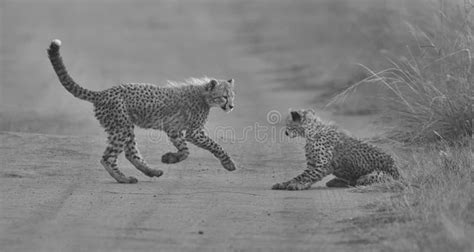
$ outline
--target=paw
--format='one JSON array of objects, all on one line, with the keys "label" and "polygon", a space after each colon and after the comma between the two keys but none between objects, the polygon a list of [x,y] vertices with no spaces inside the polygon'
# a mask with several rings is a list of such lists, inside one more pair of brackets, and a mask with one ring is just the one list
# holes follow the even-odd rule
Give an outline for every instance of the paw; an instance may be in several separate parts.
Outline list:
[{"label": "paw", "polygon": [[225,162],[221,162],[222,166],[227,170],[229,171],[233,171],[236,170],[236,167],[234,163],[230,158],[229,160]]},{"label": "paw", "polygon": [[311,186],[311,184],[307,184],[294,181],[292,181],[287,185],[286,190],[306,190],[310,188]]},{"label": "paw", "polygon": [[294,181],[287,181],[289,182],[278,183],[272,186],[272,189],[275,190],[306,190],[310,188],[311,186],[311,184],[305,184],[300,182]]},{"label": "paw", "polygon": [[135,177],[129,176],[131,177],[127,177],[123,176],[124,177],[116,178],[117,182],[121,183],[130,184],[134,184],[138,182],[138,181]]},{"label": "paw", "polygon": [[146,175],[149,177],[159,177],[163,175],[163,171],[162,170],[154,169],[149,169],[149,171],[147,171]]},{"label": "paw", "polygon": [[278,183],[273,185],[272,188],[272,190],[286,190],[287,185],[291,182],[281,182],[283,183]]},{"label": "paw", "polygon": [[172,164],[177,163],[185,159],[185,156],[182,154],[178,153],[168,152],[162,156],[162,162],[168,164]]}]

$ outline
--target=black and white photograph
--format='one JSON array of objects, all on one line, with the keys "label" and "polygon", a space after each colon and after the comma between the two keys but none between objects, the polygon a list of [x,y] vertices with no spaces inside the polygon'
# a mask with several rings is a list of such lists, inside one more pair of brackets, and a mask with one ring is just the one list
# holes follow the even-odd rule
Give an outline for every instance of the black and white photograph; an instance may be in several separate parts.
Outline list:
[{"label": "black and white photograph", "polygon": [[231,252],[348,251],[474,252],[474,181],[472,128],[474,95],[474,2],[470,0],[0,0],[0,252],[149,251],[227,251]]}]

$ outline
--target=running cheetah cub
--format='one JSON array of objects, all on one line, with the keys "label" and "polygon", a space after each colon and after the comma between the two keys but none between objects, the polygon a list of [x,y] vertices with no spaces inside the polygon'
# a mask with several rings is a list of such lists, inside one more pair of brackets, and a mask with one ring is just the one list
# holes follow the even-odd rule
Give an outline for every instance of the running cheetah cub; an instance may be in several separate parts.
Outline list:
[{"label": "running cheetah cub", "polygon": [[302,190],[309,189],[313,183],[317,182],[327,175],[332,174],[336,177],[325,184],[329,187],[344,187],[364,185],[384,181],[388,179],[398,179],[400,175],[398,170],[391,156],[383,152],[375,147],[349,136],[340,130],[334,125],[323,122],[315,113],[312,109],[291,111],[287,119],[285,134],[292,138],[299,136],[306,138],[306,143],[305,147],[307,164],[307,169],[302,173],[289,181],[275,184],[271,189],[278,190]]},{"label": "running cheetah cub", "polygon": [[206,135],[203,129],[211,107],[219,107],[226,112],[230,112],[234,107],[234,80],[218,80],[205,78],[188,80],[188,83],[163,87],[159,87],[151,84],[125,84],[100,91],[92,91],[84,88],[77,84],[68,73],[59,52],[61,44],[60,40],[53,40],[47,51],[50,60],[59,80],[66,89],[77,98],[91,102],[94,106],[95,116],[108,134],[108,145],[101,159],[101,163],[110,175],[120,183],[136,183],[137,179],[133,177],[127,177],[120,171],[117,165],[117,156],[125,150],[125,156],[136,168],[149,177],[159,177],[164,173],[157,169],[151,169],[140,154],[135,141],[134,128],[136,126],[147,129],[157,129],[166,132],[170,140],[177,149],[177,152],[168,152],[162,156],[162,162],[168,164],[180,162],[188,157],[189,150],[185,142],[190,142],[197,146],[210,151],[221,163],[226,170],[231,171],[236,169],[234,163],[222,147]]}]

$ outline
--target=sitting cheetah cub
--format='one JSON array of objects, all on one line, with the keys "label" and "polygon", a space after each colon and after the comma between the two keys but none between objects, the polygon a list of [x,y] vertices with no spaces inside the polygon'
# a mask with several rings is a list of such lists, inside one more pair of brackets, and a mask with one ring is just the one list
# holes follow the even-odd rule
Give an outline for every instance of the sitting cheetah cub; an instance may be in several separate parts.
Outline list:
[{"label": "sitting cheetah cub", "polygon": [[312,109],[291,111],[287,119],[285,134],[291,138],[299,136],[306,138],[306,143],[305,147],[307,164],[307,169],[302,173],[289,181],[275,184],[271,189],[278,190],[302,190],[309,189],[313,183],[319,181],[327,175],[332,174],[336,177],[325,184],[329,187],[344,187],[364,185],[384,181],[388,179],[397,179],[400,177],[399,172],[391,156],[383,152],[379,149],[375,147],[349,136],[340,130],[334,125],[323,122],[315,113]]},{"label": "sitting cheetah cub", "polygon": [[162,162],[167,164],[180,162],[188,157],[189,151],[186,142],[190,142],[195,145],[211,152],[221,163],[226,170],[231,171],[236,169],[233,161],[224,149],[205,134],[204,125],[207,120],[211,107],[217,107],[229,113],[234,107],[234,80],[218,80],[205,78],[199,79],[190,79],[187,83],[160,87],[150,84],[125,84],[100,91],[94,91],[86,89],[77,84],[68,73],[59,52],[61,41],[53,40],[47,50],[49,58],[61,84],[73,95],[77,98],[91,102],[94,106],[95,116],[108,134],[108,144],[102,157],[101,163],[109,174],[119,183],[137,183],[137,178],[125,176],[119,169],[117,165],[117,158],[120,153],[125,152],[125,156],[136,168],[149,177],[160,177],[163,173],[160,169],[151,169],[140,154],[135,140],[134,127],[136,126],[147,129],[156,129],[164,131],[178,152],[168,152],[162,156]]}]

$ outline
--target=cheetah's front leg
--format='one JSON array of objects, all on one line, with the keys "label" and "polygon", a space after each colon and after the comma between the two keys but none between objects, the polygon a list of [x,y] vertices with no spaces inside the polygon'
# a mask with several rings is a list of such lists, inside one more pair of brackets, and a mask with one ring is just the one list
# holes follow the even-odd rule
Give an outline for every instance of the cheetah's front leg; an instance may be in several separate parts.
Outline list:
[{"label": "cheetah's front leg", "polygon": [[196,130],[190,132],[186,134],[186,140],[201,148],[205,149],[211,152],[215,157],[219,159],[224,168],[229,171],[234,171],[236,168],[234,163],[229,156],[220,145],[210,138],[201,130]]},{"label": "cheetah's front leg", "polygon": [[324,141],[308,142],[305,147],[306,151],[307,168],[304,172],[292,179],[286,182],[274,184],[272,188],[274,190],[304,190],[309,189],[311,185],[319,181],[324,177],[332,173],[332,169],[329,163],[333,157],[332,153],[333,149],[332,147],[328,148],[320,148],[320,146],[324,146],[327,142]]},{"label": "cheetah's front leg", "polygon": [[175,153],[169,152],[163,155],[162,158],[162,162],[168,164],[177,163],[184,160],[185,159],[189,156],[189,150],[183,137],[183,133],[181,132],[171,132],[173,133],[168,133],[169,139],[177,149],[179,151]]},{"label": "cheetah's front leg", "polygon": [[292,179],[286,182],[278,183],[272,186],[272,190],[305,190],[310,188],[315,182],[320,181],[324,177],[329,174],[328,170],[325,166],[327,165],[316,165],[310,162],[307,163],[308,168],[304,172]]}]

